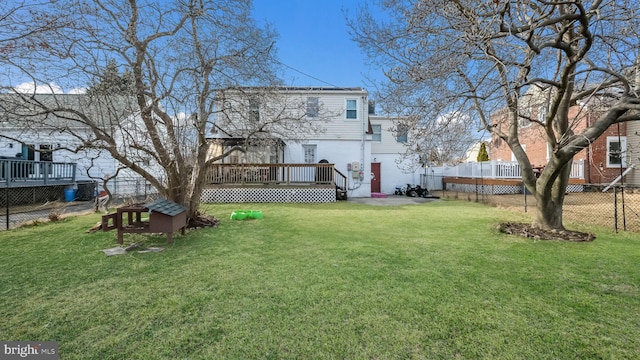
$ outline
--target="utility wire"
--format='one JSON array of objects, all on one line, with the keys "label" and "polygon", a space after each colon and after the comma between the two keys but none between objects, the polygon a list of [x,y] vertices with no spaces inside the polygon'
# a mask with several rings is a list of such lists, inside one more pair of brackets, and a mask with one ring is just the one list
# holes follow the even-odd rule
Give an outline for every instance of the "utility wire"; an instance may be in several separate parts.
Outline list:
[{"label": "utility wire", "polygon": [[291,70],[315,80],[336,88],[340,86],[338,86],[318,78],[293,67],[279,60],[275,59],[274,59],[276,62],[282,65]]}]

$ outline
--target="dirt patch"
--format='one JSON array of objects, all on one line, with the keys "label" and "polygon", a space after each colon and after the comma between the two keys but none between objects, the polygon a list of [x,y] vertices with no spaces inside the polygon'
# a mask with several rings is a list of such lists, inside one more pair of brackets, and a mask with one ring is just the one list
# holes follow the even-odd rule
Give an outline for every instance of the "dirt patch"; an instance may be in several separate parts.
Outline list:
[{"label": "dirt patch", "polygon": [[555,240],[575,242],[588,242],[593,241],[595,238],[594,234],[581,232],[565,230],[548,230],[536,228],[529,224],[519,223],[510,223],[503,223],[498,226],[499,231],[508,234],[541,240]]}]

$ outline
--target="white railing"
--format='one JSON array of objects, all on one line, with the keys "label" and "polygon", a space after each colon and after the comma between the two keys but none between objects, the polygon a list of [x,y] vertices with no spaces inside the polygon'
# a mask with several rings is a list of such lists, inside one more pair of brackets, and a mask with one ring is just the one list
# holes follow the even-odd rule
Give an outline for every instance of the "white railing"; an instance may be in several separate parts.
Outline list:
[{"label": "white railing", "polygon": [[[521,178],[521,174],[520,165],[516,162],[498,161],[497,160],[483,162],[465,163],[452,167],[444,167],[432,168],[435,172],[440,173],[445,177],[483,178],[510,179],[517,179]],[[577,179],[584,179],[584,160],[577,160],[572,163],[570,178]]]}]

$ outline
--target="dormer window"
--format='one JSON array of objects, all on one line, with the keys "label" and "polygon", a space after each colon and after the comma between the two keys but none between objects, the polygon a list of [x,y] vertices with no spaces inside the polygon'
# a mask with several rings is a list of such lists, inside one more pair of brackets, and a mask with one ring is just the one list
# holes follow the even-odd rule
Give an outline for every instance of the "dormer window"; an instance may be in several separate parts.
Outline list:
[{"label": "dormer window", "polygon": [[357,119],[357,100],[353,99],[354,100],[350,99],[346,100],[346,119]]}]

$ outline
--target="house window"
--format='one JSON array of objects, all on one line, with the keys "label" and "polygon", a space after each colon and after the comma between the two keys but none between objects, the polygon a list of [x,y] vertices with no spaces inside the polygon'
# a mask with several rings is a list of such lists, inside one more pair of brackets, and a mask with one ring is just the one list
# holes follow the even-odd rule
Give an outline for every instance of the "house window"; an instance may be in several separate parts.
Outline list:
[{"label": "house window", "polygon": [[357,100],[347,100],[346,103],[346,118],[349,119],[357,119]]},{"label": "house window", "polygon": [[316,162],[316,153],[317,145],[303,145],[304,159],[304,163],[311,164],[315,164]]},{"label": "house window", "polygon": [[258,122],[260,119],[259,101],[258,100],[254,98],[249,100],[249,119],[254,122]]},{"label": "house window", "polygon": [[606,138],[607,144],[607,156],[606,160],[607,164],[607,167],[626,167],[626,136],[612,136]]},{"label": "house window", "polygon": [[53,159],[52,146],[49,144],[40,144],[39,147],[40,153],[39,158],[40,156],[40,161],[46,161],[51,162]]},{"label": "house window", "polygon": [[307,100],[307,112],[306,110],[307,117],[312,118],[317,118],[319,114],[319,98],[317,97],[308,97]]},{"label": "house window", "polygon": [[538,121],[542,123],[544,123],[547,115],[547,107],[545,106],[540,106],[538,109]]},{"label": "house window", "polygon": [[528,127],[531,123],[530,118],[531,120],[531,109],[528,107],[521,110],[518,115],[518,126],[519,128]]},{"label": "house window", "polygon": [[372,141],[381,142],[381,125],[372,125],[372,130],[373,134],[372,137]]},{"label": "house window", "polygon": [[407,126],[399,125],[396,130],[396,141],[399,143],[407,143],[408,141],[408,130]]}]

